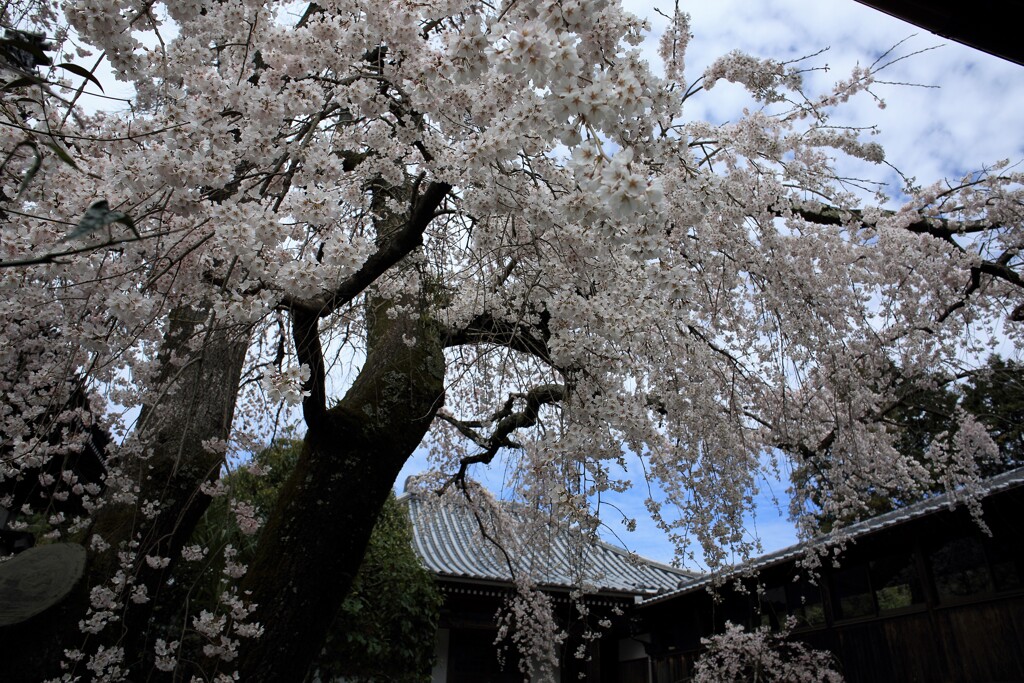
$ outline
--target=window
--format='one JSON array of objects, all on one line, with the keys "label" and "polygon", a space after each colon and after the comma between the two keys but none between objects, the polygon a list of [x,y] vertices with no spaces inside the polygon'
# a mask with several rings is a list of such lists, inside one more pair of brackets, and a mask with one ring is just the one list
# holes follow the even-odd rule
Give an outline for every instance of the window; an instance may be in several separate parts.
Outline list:
[{"label": "window", "polygon": [[913,554],[908,553],[880,558],[870,562],[870,577],[877,606],[880,614],[903,609],[924,603],[924,598]]},{"label": "window", "polygon": [[781,586],[776,586],[765,590],[761,595],[759,601],[760,625],[765,626],[769,626],[773,629],[777,629],[784,625],[787,615],[787,603],[785,589]]},{"label": "window", "polygon": [[778,629],[785,625],[789,617],[796,620],[795,629],[823,627],[826,622],[822,594],[819,586],[812,584],[806,578],[780,585],[771,586],[756,594],[754,604],[754,618],[750,625],[754,627],[761,626],[768,626],[773,629]]},{"label": "window", "polygon": [[498,647],[495,643],[497,631],[489,629],[453,629],[450,633],[448,671],[448,683],[517,683],[522,680],[522,676],[518,671],[518,658],[515,648],[510,648],[507,653],[504,668],[498,661]]},{"label": "window", "polygon": [[1020,543],[1011,543],[1008,537],[996,537],[987,547],[995,590],[1002,591],[1020,589],[1024,586],[1024,552]]},{"label": "window", "polygon": [[961,598],[992,591],[993,585],[982,544],[978,538],[964,537],[949,541],[930,554],[930,562],[938,595],[940,601]]},{"label": "window", "polygon": [[875,615],[875,609],[867,569],[865,565],[857,565],[839,571],[833,575],[833,584],[835,595],[833,606],[837,611],[836,618],[848,619]]},{"label": "window", "polygon": [[797,620],[797,628],[808,628],[825,626],[825,618],[820,587],[812,584],[805,579],[797,582],[789,584],[786,589],[788,610]]}]

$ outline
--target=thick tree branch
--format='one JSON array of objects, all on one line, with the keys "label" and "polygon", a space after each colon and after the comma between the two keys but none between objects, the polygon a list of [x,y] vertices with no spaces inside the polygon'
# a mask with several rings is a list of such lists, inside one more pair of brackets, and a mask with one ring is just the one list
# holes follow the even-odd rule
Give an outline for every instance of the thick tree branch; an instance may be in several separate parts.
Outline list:
[{"label": "thick tree branch", "polygon": [[1020,288],[1024,288],[1024,281],[1018,273],[1003,262],[1002,257],[997,261],[982,261],[977,268],[981,273],[1006,282]]},{"label": "thick tree branch", "polygon": [[538,325],[528,325],[524,323],[515,323],[498,320],[489,313],[479,315],[463,328],[445,331],[443,342],[446,348],[470,344],[488,343],[507,347],[513,350],[532,355],[552,367],[556,367],[547,345],[547,341],[550,335],[547,325],[550,316],[546,311],[541,314]]},{"label": "thick tree branch", "polygon": [[312,428],[321,423],[327,414],[324,357],[319,335],[319,319],[354,299],[389,269],[421,244],[424,231],[452,186],[433,181],[419,197],[414,194],[410,215],[399,230],[390,236],[374,254],[370,256],[360,269],[340,285],[325,302],[316,303],[287,299],[281,304],[290,309],[293,337],[300,365],[309,367],[310,375],[302,387],[306,394],[303,400],[303,414],[307,425]]},{"label": "thick tree branch", "polygon": [[466,421],[460,420],[449,414],[445,410],[440,410],[436,415],[437,418],[449,423],[456,428],[459,432],[482,448],[487,448],[488,437],[484,436],[477,430],[485,425],[483,421],[473,420]]},{"label": "thick tree branch", "polygon": [[[929,235],[955,244],[954,237],[958,235],[981,233],[1001,227],[984,221],[968,221],[960,222],[934,217],[923,217],[907,225],[906,229],[913,233]],[[828,206],[812,209],[802,206],[797,206],[792,210],[795,214],[811,222],[827,225],[844,225],[852,221],[864,224],[863,211],[856,209],[844,209]],[[881,211],[882,216],[895,216],[895,211]]]},{"label": "thick tree branch", "polygon": [[291,312],[292,332],[298,358],[300,365],[307,365],[311,374],[303,386],[305,394],[302,404],[305,422],[311,429],[322,422],[326,415],[325,363],[319,333],[319,313],[301,308],[293,308]]},{"label": "thick tree branch", "polygon": [[286,298],[281,305],[294,310],[303,309],[309,312],[315,312],[320,317],[324,317],[350,302],[386,272],[416,248],[422,245],[424,231],[433,218],[438,207],[452,189],[449,184],[435,181],[430,183],[422,194],[414,198],[411,212],[402,229],[396,232],[365,261],[358,271],[344,281],[323,301],[315,302]]}]

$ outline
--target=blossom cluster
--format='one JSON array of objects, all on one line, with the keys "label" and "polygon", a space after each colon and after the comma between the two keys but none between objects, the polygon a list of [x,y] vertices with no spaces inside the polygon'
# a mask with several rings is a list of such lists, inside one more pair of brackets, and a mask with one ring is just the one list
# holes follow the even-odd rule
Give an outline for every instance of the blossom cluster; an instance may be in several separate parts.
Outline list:
[{"label": "blossom cluster", "polygon": [[788,631],[773,633],[766,626],[749,632],[743,626],[727,622],[724,632],[701,641],[705,649],[695,664],[694,683],[758,682],[769,683],[843,683],[844,679],[836,669],[834,658],[829,652],[813,650],[799,642],[787,641]]}]

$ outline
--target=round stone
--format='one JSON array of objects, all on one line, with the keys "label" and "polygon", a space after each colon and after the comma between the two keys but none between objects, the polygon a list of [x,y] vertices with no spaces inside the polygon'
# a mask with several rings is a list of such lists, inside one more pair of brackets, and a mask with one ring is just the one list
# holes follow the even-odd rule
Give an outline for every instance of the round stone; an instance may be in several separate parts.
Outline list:
[{"label": "round stone", "polygon": [[0,562],[0,627],[21,623],[59,603],[74,587],[83,574],[86,561],[86,551],[81,545],[70,543],[58,543],[30,548],[8,560]]}]

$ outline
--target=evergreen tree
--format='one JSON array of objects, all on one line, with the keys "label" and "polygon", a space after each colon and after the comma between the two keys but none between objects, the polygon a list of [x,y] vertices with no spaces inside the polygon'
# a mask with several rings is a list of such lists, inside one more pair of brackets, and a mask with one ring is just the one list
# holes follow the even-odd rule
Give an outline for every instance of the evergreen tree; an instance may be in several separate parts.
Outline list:
[{"label": "evergreen tree", "polygon": [[993,474],[1024,465],[1024,365],[1012,360],[1006,360],[994,355],[989,358],[985,369],[969,378],[963,389],[962,407],[972,414],[986,427],[999,449],[1002,461],[990,466],[987,473]]}]

